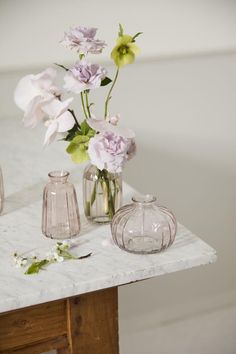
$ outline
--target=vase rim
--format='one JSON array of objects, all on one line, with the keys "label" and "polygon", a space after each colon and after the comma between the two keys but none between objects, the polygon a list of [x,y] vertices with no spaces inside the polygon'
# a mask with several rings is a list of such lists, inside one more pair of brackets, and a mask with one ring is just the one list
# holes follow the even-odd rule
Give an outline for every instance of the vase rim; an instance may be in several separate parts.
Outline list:
[{"label": "vase rim", "polygon": [[62,170],[53,170],[55,171],[50,171],[48,174],[49,177],[54,180],[59,180],[64,179],[68,177],[70,173],[68,171]]},{"label": "vase rim", "polygon": [[156,202],[156,197],[151,194],[147,194],[143,195],[141,194],[137,194],[132,197],[132,201],[135,203],[142,204],[147,204]]}]

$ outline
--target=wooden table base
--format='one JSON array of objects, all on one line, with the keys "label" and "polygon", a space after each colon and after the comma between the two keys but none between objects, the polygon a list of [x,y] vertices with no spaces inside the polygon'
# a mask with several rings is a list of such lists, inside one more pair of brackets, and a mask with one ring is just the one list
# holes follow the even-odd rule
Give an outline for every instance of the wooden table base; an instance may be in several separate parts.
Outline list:
[{"label": "wooden table base", "polygon": [[66,299],[46,303],[0,314],[0,354],[37,354],[54,349],[56,349],[58,354],[119,354],[118,333],[118,288],[114,287],[107,289],[98,291]]}]

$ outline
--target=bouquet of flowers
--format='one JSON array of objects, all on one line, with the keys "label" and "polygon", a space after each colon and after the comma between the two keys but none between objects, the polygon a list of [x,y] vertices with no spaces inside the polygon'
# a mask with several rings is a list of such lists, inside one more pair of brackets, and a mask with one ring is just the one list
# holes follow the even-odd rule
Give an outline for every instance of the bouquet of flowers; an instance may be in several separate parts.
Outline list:
[{"label": "bouquet of flowers", "polygon": [[[85,213],[88,219],[96,222],[108,222],[112,217],[116,209],[120,207],[121,199],[121,172],[126,162],[134,156],[136,149],[134,132],[119,125],[120,115],[109,114],[108,109],[112,93],[121,68],[126,65],[133,63],[140,49],[136,45],[136,38],[142,33],[139,32],[133,36],[125,34],[122,26],[120,24],[117,42],[111,53],[111,57],[116,65],[116,72],[113,80],[107,76],[107,70],[102,66],[88,62],[88,55],[93,54],[100,54],[107,44],[103,41],[96,38],[97,29],[80,26],[71,28],[69,32],[65,34],[61,42],[66,47],[75,50],[78,54],[78,60],[73,67],[68,68],[61,64],[54,64],[65,71],[63,88],[58,87],[55,82],[57,74],[55,68],[49,68],[36,75],[31,74],[22,78],[17,85],[14,95],[15,104],[24,112],[23,122],[26,127],[34,128],[38,123],[43,122],[47,128],[44,140],[44,146],[56,140],[63,140],[69,143],[66,150],[74,162],[80,164],[90,159],[92,165],[87,168],[84,175],[84,201]],[[93,105],[90,101],[89,96],[91,91],[109,84],[109,89],[105,98],[104,109],[104,117],[98,118],[92,111]],[[84,118],[80,120],[70,106],[75,97],[63,98],[64,93],[79,95]]]}]

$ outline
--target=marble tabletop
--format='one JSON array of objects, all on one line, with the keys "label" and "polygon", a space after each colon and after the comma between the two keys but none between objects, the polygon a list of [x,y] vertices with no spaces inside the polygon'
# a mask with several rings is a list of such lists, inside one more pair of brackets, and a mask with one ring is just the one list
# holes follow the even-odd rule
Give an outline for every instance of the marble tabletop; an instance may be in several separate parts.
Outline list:
[{"label": "marble tabletop", "polygon": [[[46,149],[42,149],[41,144],[42,136],[41,131],[31,131],[23,128],[19,118],[10,119],[2,118],[0,122],[0,163],[4,175],[6,199],[3,213],[0,217],[0,312],[4,312],[97,290],[129,283],[189,268],[214,262],[216,258],[216,251],[179,223],[176,240],[172,246],[163,253],[143,256],[126,253],[114,245],[111,240],[110,225],[96,226],[88,223],[83,215],[81,183],[82,168],[73,165],[64,151],[63,143],[58,143]],[[50,265],[47,269],[36,275],[24,275],[24,270],[15,267],[12,256],[14,252],[25,253],[36,251],[42,256],[57,242],[46,238],[41,234],[41,219],[42,191],[47,179],[47,172],[58,168],[67,169],[71,172],[71,179],[76,186],[81,216],[82,229],[73,249],[73,253],[79,256],[92,252],[92,257],[83,260],[69,261]],[[135,191],[125,183],[124,188],[124,200],[128,202]]]}]

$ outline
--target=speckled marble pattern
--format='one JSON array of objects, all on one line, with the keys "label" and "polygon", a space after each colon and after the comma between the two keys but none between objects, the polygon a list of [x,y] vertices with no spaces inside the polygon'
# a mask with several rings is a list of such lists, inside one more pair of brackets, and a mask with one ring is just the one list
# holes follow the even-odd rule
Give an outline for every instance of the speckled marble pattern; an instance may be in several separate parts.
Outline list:
[{"label": "speckled marble pattern", "polygon": [[[64,152],[64,143],[58,143],[46,149],[42,150],[41,146],[42,136],[40,131],[30,131],[23,128],[19,119],[0,119],[0,162],[5,177],[6,199],[4,211],[0,218],[0,312],[3,312],[58,299],[140,280],[213,262],[216,260],[216,251],[183,226],[179,224],[176,240],[171,248],[160,254],[143,256],[126,253],[113,245],[109,226],[95,226],[88,223],[82,214],[81,175],[82,169],[74,166]],[[15,250],[21,253],[37,250],[42,256],[56,241],[46,239],[41,233],[41,215],[42,191],[47,179],[47,172],[57,168],[69,169],[72,173],[72,181],[76,182],[77,191],[81,215],[82,229],[80,236],[75,240],[74,253],[78,255],[83,255],[89,252],[93,253],[90,258],[79,261],[70,261],[52,265],[37,275],[28,276],[24,275],[22,269],[15,268],[12,257]],[[124,191],[125,201],[129,201],[134,192],[132,188],[125,184]]]}]

